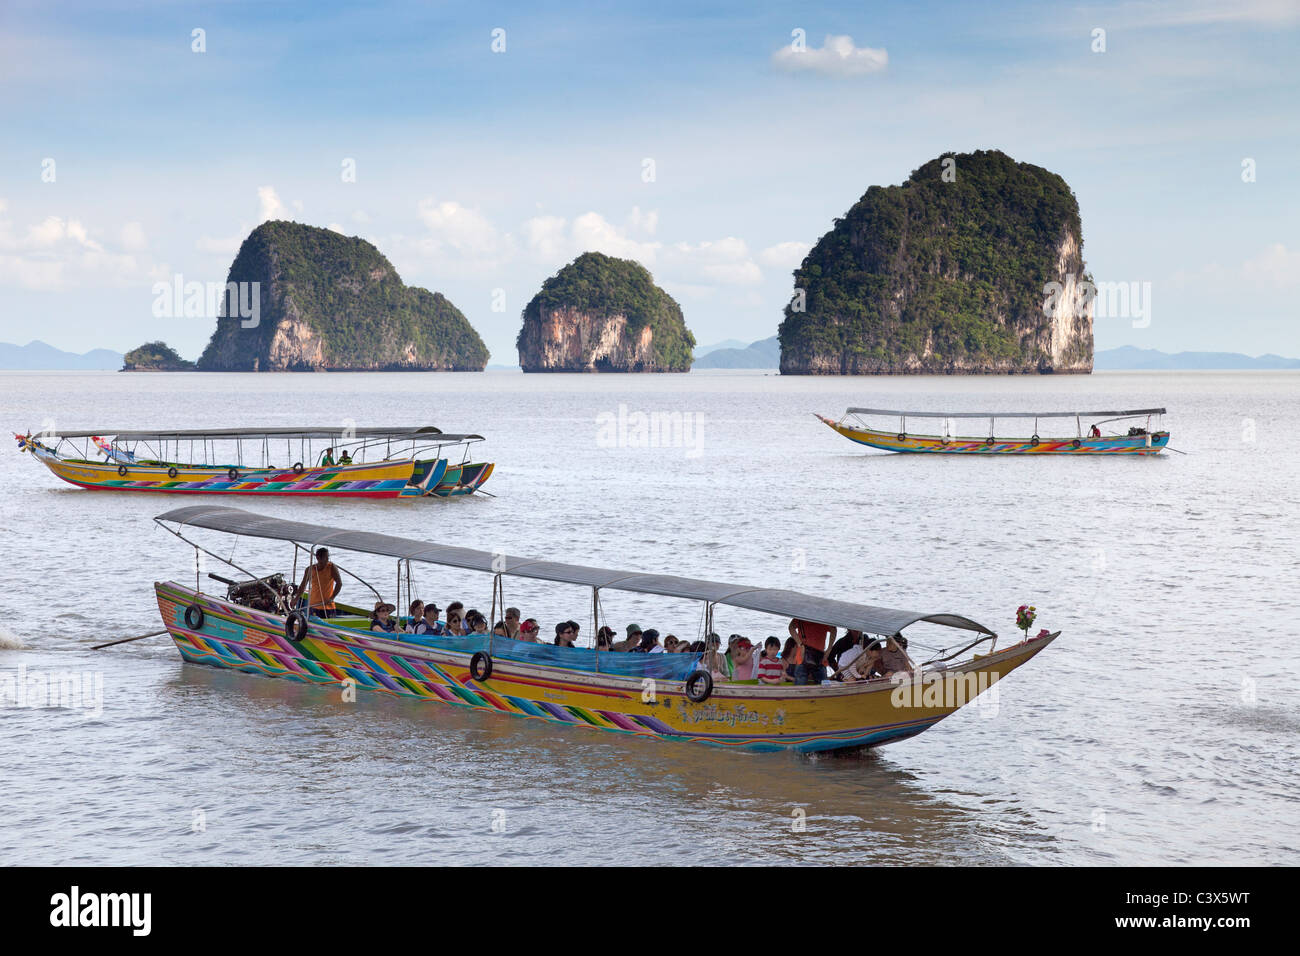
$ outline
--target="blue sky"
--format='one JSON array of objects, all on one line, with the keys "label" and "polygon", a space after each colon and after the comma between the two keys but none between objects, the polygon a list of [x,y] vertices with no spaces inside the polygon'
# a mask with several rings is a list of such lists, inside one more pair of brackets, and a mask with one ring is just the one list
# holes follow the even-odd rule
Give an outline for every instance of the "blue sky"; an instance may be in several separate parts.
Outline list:
[{"label": "blue sky", "polygon": [[[774,335],[798,259],[871,184],[898,183],[927,160],[949,152],[991,147],[1062,174],[1080,199],[1086,263],[1097,280],[1151,283],[1151,324],[1099,318],[1096,345],[1300,354],[1300,184],[1300,0],[1218,2],[805,4],[496,4],[6,3],[0,13],[0,341],[44,340],[64,349],[127,348],[159,337],[195,358],[212,331],[212,319],[154,317],[155,281],[222,282],[239,241],[264,218],[289,218],[366,237],[391,259],[406,282],[445,292],[485,337],[496,363],[514,364],[520,310],[546,277],[587,248],[639,259],[680,303],[700,343]],[[804,30],[809,50],[793,69],[788,50],[794,29]],[[192,30],[203,29],[206,52],[192,52]],[[1105,29],[1106,52],[1093,52],[1094,29]],[[504,29],[505,52],[491,50],[495,28]],[[355,161],[356,182],[343,181],[343,161]],[[1244,160],[1254,160],[1255,182],[1242,182]],[[54,182],[41,180],[52,158]]]}]

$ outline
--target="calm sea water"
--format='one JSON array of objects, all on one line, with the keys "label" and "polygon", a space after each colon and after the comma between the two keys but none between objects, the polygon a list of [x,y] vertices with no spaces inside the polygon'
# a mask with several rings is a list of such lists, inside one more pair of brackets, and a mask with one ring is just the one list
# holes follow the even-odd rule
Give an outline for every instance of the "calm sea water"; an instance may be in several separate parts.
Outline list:
[{"label": "calm sea water", "polygon": [[[850,758],[733,754],[366,695],[349,704],[330,691],[183,664],[166,636],[95,652],[90,645],[159,628],[152,581],[194,579],[194,553],[150,520],[193,499],[79,491],[7,445],[0,543],[0,679],[77,672],[102,686],[102,709],[0,708],[0,845],[6,863],[984,863],[1300,863],[1300,806],[1295,757],[1300,724],[1300,656],[1294,604],[1300,578],[1300,375],[1293,373],[1108,373],[1088,377],[825,379],[719,372],[672,376],[525,376],[519,373],[234,375],[0,372],[0,424],[10,431],[57,428],[426,423],[485,434],[484,456],[499,463],[486,497],[452,502],[221,502],[289,517],[594,564],[735,580],[900,607],[964,613],[1013,638],[1015,607],[1035,603],[1040,625],[1065,632],[1051,648],[999,685],[996,706],[968,708],[911,741]],[[814,420],[812,411],[837,416],[848,404],[952,409],[1169,406],[1173,446],[1186,452],[1145,460],[894,457],[858,448]],[[698,607],[609,592],[602,601],[610,619],[696,636]],[[513,585],[506,596],[544,624],[590,614],[580,588]],[[634,448],[636,413],[681,412],[696,426],[684,448]],[[488,606],[488,581],[428,568],[417,572],[421,596]],[[209,536],[223,554],[266,573],[291,567],[285,547]],[[384,559],[347,557],[346,564],[391,596],[396,570]],[[722,632],[779,633],[781,623],[739,615],[718,619]]]}]

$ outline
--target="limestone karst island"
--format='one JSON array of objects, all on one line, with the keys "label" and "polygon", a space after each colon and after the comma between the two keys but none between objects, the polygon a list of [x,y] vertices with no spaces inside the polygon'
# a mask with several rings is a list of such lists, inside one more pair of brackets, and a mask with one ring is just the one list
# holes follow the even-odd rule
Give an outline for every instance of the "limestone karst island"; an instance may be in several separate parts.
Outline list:
[{"label": "limestone karst island", "polygon": [[524,372],[683,372],[690,370],[695,342],[677,302],[654,283],[650,273],[638,263],[588,251],[547,280],[523,311],[523,324],[516,341]]},{"label": "limestone karst island", "polygon": [[[781,372],[787,374],[1014,373],[1090,373],[1093,354],[1093,303],[1078,286],[1086,279],[1078,202],[1063,178],[1045,169],[1016,161],[996,150],[942,156],[924,164],[900,186],[872,186],[818,242],[795,272],[795,294],[780,326]],[[1047,312],[1045,286],[1059,282],[1065,291]]]}]

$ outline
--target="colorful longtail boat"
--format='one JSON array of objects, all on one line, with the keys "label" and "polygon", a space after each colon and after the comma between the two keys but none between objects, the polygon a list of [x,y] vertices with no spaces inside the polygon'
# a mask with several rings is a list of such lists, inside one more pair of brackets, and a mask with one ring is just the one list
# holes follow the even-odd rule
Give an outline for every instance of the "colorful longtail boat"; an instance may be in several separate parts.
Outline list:
[{"label": "colorful longtail boat", "polygon": [[[1158,455],[1168,445],[1170,434],[1158,424],[1166,409],[1158,408],[1123,411],[1068,412],[968,412],[952,413],[855,408],[849,408],[838,422],[821,415],[815,416],[839,434],[857,443],[891,452],[984,455],[1068,454],[1073,455]],[[1075,435],[1063,437],[1039,437],[1039,419],[1074,419]],[[998,422],[1031,419],[1034,423],[1030,437],[1009,437],[999,434]],[[976,437],[957,437],[955,420],[977,419],[988,422],[988,435]],[[908,419],[939,419],[944,421],[939,434],[909,432]],[[897,428],[873,427],[865,419],[871,417],[897,418]],[[1121,430],[1104,433],[1101,426],[1114,426],[1118,422]]]},{"label": "colorful longtail boat", "polygon": [[75,485],[90,489],[188,494],[377,498],[456,497],[475,493],[492,473],[493,464],[469,462],[469,448],[483,436],[468,434],[447,434],[432,426],[397,428],[255,428],[160,431],[97,430],[15,435],[20,452],[28,451],[58,477]]},{"label": "colorful longtail boat", "polygon": [[[224,595],[205,593],[197,572],[193,587],[177,581],[155,583],[160,617],[185,661],[327,687],[352,686],[395,697],[434,702],[646,738],[707,744],[748,751],[819,751],[867,748],[903,740],[923,732],[1045,649],[1060,634],[1046,632],[997,650],[997,634],[964,616],[890,609],[778,590],[667,575],[614,571],[267,517],[234,508],[191,506],[160,514],[154,521],[192,546],[248,575],[242,583],[209,575],[229,585]],[[322,617],[307,613],[283,572],[260,578],[186,536],[193,528],[281,541],[294,545],[293,579],[298,575],[297,556],[326,544],[332,555],[346,551],[396,558],[400,591],[404,565],[409,600],[411,562],[483,572],[492,578],[492,620],[505,600],[505,580],[522,578],[581,587],[591,603],[593,625],[601,623],[600,591],[626,591],[704,602],[704,633],[712,633],[715,610],[729,607],[791,619],[893,637],[921,622],[953,630],[957,646],[933,650],[926,661],[900,677],[809,685],[714,682],[697,653],[637,654],[538,644],[495,635],[429,636],[373,631],[364,610],[335,603],[340,616]]]}]

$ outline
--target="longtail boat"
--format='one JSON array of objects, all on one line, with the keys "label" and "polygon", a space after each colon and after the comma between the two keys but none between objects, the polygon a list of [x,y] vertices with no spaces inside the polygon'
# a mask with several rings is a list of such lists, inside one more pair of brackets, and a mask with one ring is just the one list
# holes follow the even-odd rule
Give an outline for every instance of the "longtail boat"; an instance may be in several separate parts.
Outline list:
[{"label": "longtail boat", "polygon": [[[1158,408],[1122,411],[976,412],[949,413],[925,411],[905,411],[850,407],[838,421],[818,414],[817,418],[839,434],[857,443],[891,452],[955,454],[980,454],[1156,455],[1168,445],[1170,435],[1158,423],[1167,410]],[[1063,437],[1039,437],[1039,419],[1074,419],[1075,435]],[[956,436],[956,420],[982,420],[988,423],[988,434],[978,437]],[[1010,420],[1034,421],[1030,437],[1008,438],[998,424]],[[908,419],[943,420],[939,434],[909,432]],[[897,428],[874,427],[865,420],[869,417],[898,419]]]},{"label": "longtail boat", "polygon": [[61,479],[83,488],[164,493],[314,497],[404,498],[409,497],[458,497],[476,492],[493,472],[494,464],[469,461],[471,446],[484,438],[475,434],[448,434],[433,426],[397,428],[359,428],[340,426],[309,428],[250,428],[154,431],[104,429],[15,435],[20,452],[29,452]]},{"label": "longtail boat", "polygon": [[[899,741],[923,732],[1046,648],[1061,632],[1046,632],[997,650],[997,634],[963,615],[890,609],[780,590],[657,574],[607,570],[267,517],[234,508],[189,506],[157,516],[155,522],[197,550],[194,587],[175,581],[154,583],[159,612],[184,661],[323,686],[349,685],[383,694],[640,737],[707,744],[749,751],[818,751],[866,748]],[[188,537],[194,528],[292,543],[295,562],[289,580],[297,577],[299,554],[311,555],[317,546],[397,559],[398,604],[412,596],[411,562],[485,573],[492,579],[492,621],[505,602],[505,580],[521,578],[579,587],[590,602],[593,633],[601,620],[600,592],[616,590],[703,602],[703,632],[712,633],[715,612],[724,606],[891,637],[925,621],[924,631],[957,632],[956,647],[933,648],[915,671],[885,679],[805,685],[714,682],[697,653],[637,654],[537,644],[496,635],[430,636],[372,631],[364,610],[335,603],[340,616],[319,617],[302,607],[283,571],[259,577]],[[198,571],[200,550],[236,569],[246,581],[209,576],[229,585],[224,595],[205,593]],[[920,637],[912,632],[911,648],[920,648]]]}]

